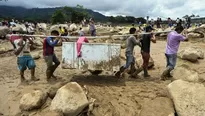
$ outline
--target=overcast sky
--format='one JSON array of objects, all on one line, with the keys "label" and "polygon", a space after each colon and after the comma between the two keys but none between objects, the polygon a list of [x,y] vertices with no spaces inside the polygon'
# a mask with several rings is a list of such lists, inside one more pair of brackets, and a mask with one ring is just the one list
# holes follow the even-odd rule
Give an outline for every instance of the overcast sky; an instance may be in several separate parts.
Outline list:
[{"label": "overcast sky", "polygon": [[38,8],[45,7],[53,7],[66,6],[64,5],[71,6],[76,6],[77,4],[82,5],[86,8],[91,9],[95,11],[99,11],[101,13],[105,15],[129,15],[137,17],[143,17],[147,16],[154,17],[160,17],[165,18],[170,17],[174,18],[181,17],[187,14],[189,15],[194,14],[202,16],[205,16],[205,0],[9,0],[6,2],[0,2],[0,6],[1,5],[20,6],[29,8],[33,8],[40,7]]}]

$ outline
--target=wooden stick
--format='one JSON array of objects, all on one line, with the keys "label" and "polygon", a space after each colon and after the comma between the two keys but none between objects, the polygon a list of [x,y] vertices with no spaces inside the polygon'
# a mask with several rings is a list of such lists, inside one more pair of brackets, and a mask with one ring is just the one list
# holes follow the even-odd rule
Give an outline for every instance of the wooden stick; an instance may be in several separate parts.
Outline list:
[{"label": "wooden stick", "polygon": [[[136,34],[132,34],[120,35],[112,35],[108,36],[110,35],[102,36],[86,36],[86,38],[90,39],[103,38],[101,39],[105,38],[120,37],[125,37],[133,35],[139,35],[152,34],[167,33],[172,32],[170,31],[163,31],[159,32],[151,32],[147,33],[149,32],[144,32]],[[38,37],[42,38],[51,37],[60,37],[58,36],[41,35],[33,35],[19,34],[13,34],[9,35],[9,34],[6,36],[18,36],[33,37]],[[79,36],[59,36],[62,38],[67,39],[65,38],[70,39],[75,39],[75,40],[79,38]]]}]

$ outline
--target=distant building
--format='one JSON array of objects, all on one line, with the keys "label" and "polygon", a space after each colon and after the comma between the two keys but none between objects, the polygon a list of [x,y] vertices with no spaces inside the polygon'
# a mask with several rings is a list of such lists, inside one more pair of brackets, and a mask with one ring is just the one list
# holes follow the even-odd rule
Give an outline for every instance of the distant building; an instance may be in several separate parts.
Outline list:
[{"label": "distant building", "polygon": [[191,19],[191,23],[205,23],[205,17],[194,17],[192,18]]}]

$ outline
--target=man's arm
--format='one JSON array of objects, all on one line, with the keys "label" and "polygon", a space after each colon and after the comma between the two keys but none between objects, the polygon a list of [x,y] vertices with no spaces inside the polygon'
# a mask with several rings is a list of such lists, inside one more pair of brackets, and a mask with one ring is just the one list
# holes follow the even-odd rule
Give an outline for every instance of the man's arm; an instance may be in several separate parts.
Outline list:
[{"label": "man's arm", "polygon": [[20,54],[23,49],[25,45],[23,45],[23,40],[22,38],[19,42],[15,42],[15,44],[16,48],[18,44],[19,47],[18,48],[14,50],[14,53],[16,56]]},{"label": "man's arm", "polygon": [[50,37],[49,36],[46,40],[49,45],[53,47],[56,46],[59,40],[59,38],[56,38],[56,40],[54,40],[54,43]]},{"label": "man's arm", "polygon": [[182,34],[183,35],[180,35],[179,39],[180,37],[180,41],[187,41],[188,39],[188,34],[187,29],[185,29]]},{"label": "man's arm", "polygon": [[139,45],[137,46],[141,47],[141,44],[139,40],[138,41],[136,37],[134,37],[133,36],[132,41],[134,44],[135,45]]},{"label": "man's arm", "polygon": [[156,39],[155,34],[152,34],[151,37],[151,41],[154,43],[156,43]]},{"label": "man's arm", "polygon": [[89,43],[88,39],[86,37],[84,41],[87,43]]}]

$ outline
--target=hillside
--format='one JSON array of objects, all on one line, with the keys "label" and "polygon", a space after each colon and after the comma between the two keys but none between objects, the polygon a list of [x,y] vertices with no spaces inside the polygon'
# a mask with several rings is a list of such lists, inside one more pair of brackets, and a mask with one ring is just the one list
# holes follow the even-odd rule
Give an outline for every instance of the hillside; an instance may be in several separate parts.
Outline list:
[{"label": "hillside", "polygon": [[[50,19],[52,15],[55,11],[56,10],[60,9],[63,7],[53,8],[36,8],[28,9],[21,7],[4,6],[0,6],[0,18],[11,18],[20,19],[29,20],[42,21],[46,22],[50,21]],[[97,12],[91,11],[93,10],[88,9],[87,11],[91,17],[92,17],[97,21],[106,21],[107,19],[107,17]]]}]

